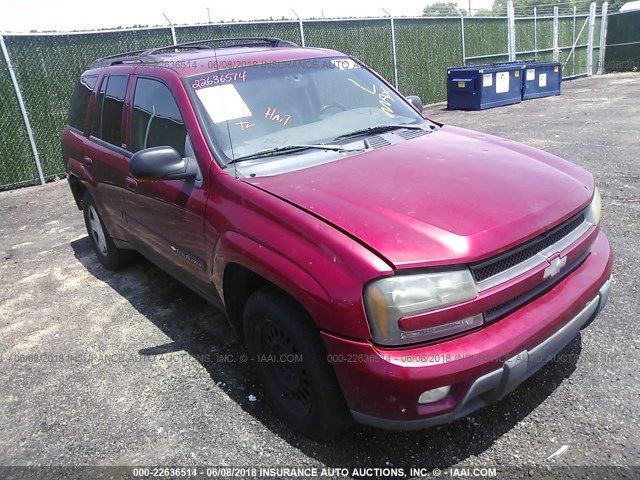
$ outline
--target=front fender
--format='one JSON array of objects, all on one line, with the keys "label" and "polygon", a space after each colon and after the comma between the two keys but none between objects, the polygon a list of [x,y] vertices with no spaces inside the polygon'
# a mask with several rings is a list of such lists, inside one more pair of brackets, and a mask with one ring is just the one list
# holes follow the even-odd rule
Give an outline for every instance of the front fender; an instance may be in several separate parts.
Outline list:
[{"label": "front fender", "polygon": [[321,330],[338,333],[358,338],[367,338],[371,335],[360,313],[361,309],[354,308],[352,302],[332,298],[318,280],[298,264],[276,251],[260,243],[237,232],[231,231],[222,235],[216,245],[213,257],[212,280],[220,297],[225,299],[223,281],[225,269],[231,263],[237,264],[257,274],[278,287],[300,303],[309,313]]},{"label": "front fender", "polygon": [[[218,241],[215,249],[213,263],[213,279],[219,294],[222,296],[224,270],[229,263],[236,263],[256,273],[290,294],[302,303],[302,299],[308,297],[329,299],[326,291],[311,275],[294,263],[277,252],[247,237],[236,232],[227,232]],[[290,291],[291,284],[295,285],[295,293]]]}]

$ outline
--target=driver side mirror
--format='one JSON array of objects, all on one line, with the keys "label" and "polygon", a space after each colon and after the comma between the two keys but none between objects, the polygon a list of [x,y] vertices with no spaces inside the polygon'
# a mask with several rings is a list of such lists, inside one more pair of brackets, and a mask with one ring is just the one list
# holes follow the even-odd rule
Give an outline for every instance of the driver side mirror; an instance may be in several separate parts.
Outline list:
[{"label": "driver side mirror", "polygon": [[423,106],[422,100],[419,96],[411,95],[406,97],[406,98],[420,114],[422,114]]},{"label": "driver side mirror", "polygon": [[172,180],[176,179],[193,180],[197,178],[199,174],[199,168],[196,160],[188,157],[182,158],[179,152],[174,148],[167,146],[159,146],[141,150],[132,155],[130,162],[130,172],[133,177],[137,179],[148,180]]}]

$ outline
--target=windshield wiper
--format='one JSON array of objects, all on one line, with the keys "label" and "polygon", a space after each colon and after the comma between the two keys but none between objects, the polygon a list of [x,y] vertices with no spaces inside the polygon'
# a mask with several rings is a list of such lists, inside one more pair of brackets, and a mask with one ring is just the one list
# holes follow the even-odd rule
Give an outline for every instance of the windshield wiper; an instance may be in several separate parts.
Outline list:
[{"label": "windshield wiper", "polygon": [[333,140],[339,140],[357,136],[365,134],[382,133],[387,131],[399,129],[403,128],[417,130],[424,130],[423,126],[410,124],[381,124],[370,127],[361,129],[345,134],[338,136]]},{"label": "windshield wiper", "polygon": [[346,149],[340,145],[322,144],[300,144],[298,145],[288,145],[262,150],[256,152],[248,155],[238,157],[228,162],[228,164],[236,163],[252,159],[283,154],[312,149],[328,150],[333,151],[360,151],[364,150],[359,148],[353,149]]}]

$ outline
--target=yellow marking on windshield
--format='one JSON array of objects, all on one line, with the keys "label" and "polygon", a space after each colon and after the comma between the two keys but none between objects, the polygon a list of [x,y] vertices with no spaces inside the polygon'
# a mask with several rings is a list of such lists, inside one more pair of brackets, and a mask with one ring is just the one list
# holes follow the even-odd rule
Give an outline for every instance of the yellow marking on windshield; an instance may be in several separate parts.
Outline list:
[{"label": "yellow marking on windshield", "polygon": [[350,78],[348,80],[363,90],[373,95],[376,94],[376,87],[373,83],[372,86],[372,90],[370,90],[356,82],[356,81]]},{"label": "yellow marking on windshield", "polygon": [[[380,93],[378,94],[380,106],[382,111],[388,116],[393,117],[394,113],[391,103],[393,99],[388,91],[382,84],[380,87]],[[369,89],[359,84],[358,82],[351,78],[347,79],[361,89],[365,91],[370,94],[375,95],[377,92],[377,88],[375,84],[372,84],[372,90]]]},{"label": "yellow marking on windshield", "polygon": [[394,116],[394,112],[390,100],[392,100],[390,95],[388,91],[381,86],[381,91],[379,95],[379,100],[381,107],[382,111],[389,116],[392,117]]}]

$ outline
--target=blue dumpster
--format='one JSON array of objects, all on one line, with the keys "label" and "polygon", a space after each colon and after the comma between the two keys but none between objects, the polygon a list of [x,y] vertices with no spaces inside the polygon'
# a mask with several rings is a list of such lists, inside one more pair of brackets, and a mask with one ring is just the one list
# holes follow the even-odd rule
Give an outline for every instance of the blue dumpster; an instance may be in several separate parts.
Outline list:
[{"label": "blue dumpster", "polygon": [[524,70],[522,82],[522,99],[524,100],[549,96],[560,95],[562,75],[562,65],[558,62],[524,62]]},{"label": "blue dumpster", "polygon": [[522,100],[522,82],[523,66],[520,62],[511,64],[489,65],[449,68],[447,72],[447,109],[452,110],[480,110],[505,105],[517,103]]}]

